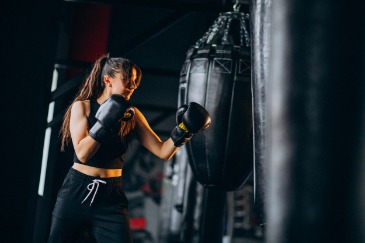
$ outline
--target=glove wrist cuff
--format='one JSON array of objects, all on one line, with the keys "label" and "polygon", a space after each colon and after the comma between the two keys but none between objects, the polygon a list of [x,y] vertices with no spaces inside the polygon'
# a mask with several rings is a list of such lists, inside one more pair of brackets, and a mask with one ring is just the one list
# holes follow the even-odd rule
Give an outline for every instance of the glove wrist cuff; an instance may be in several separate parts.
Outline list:
[{"label": "glove wrist cuff", "polygon": [[171,138],[173,141],[174,142],[174,146],[179,147],[180,147],[190,140],[193,135],[192,133],[185,132],[184,130],[179,127],[181,126],[177,126],[172,130],[171,134]]},{"label": "glove wrist cuff", "polygon": [[178,123],[178,127],[184,131],[184,132],[188,133],[190,131],[188,129],[182,121],[179,125]]}]

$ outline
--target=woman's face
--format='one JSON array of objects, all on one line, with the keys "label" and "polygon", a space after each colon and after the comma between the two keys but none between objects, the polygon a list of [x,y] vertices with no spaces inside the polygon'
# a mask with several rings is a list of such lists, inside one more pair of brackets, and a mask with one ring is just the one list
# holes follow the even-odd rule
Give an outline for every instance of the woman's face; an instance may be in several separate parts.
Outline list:
[{"label": "woman's face", "polygon": [[111,93],[113,94],[117,94],[121,95],[127,100],[129,100],[137,86],[135,82],[137,77],[137,74],[135,69],[133,69],[132,72],[132,76],[130,81],[123,81],[123,77],[121,73],[118,73],[114,76],[116,77],[109,77],[110,82],[111,86]]}]

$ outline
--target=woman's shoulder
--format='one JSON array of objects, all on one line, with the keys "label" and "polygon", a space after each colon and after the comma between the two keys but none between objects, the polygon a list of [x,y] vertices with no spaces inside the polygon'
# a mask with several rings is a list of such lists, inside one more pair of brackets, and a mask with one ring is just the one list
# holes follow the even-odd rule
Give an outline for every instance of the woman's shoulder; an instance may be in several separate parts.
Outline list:
[{"label": "woman's shoulder", "polygon": [[90,112],[90,100],[77,100],[79,101],[75,101],[72,105],[72,112],[82,113],[88,116]]},{"label": "woman's shoulder", "polygon": [[77,100],[79,101],[75,101],[72,105],[73,110],[74,108],[79,109],[84,109],[90,107],[90,100]]},{"label": "woman's shoulder", "polygon": [[138,118],[144,117],[144,116],[140,110],[136,107],[135,106],[133,107],[135,111],[135,116]]},{"label": "woman's shoulder", "polygon": [[136,107],[134,107],[135,113],[135,120],[137,125],[141,125],[147,123],[146,119],[142,112]]},{"label": "woman's shoulder", "polygon": [[133,108],[135,111],[136,112],[141,113],[139,109],[135,106],[133,106]]}]

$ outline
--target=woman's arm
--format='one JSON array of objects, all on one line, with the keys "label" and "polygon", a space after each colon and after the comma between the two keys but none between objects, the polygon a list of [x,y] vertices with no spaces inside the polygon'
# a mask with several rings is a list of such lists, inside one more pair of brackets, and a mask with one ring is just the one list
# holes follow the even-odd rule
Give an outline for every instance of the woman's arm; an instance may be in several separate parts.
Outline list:
[{"label": "woman's arm", "polygon": [[97,142],[88,135],[87,108],[88,107],[86,101],[76,101],[72,106],[71,110],[70,125],[70,129],[71,137],[74,149],[77,156],[80,161],[84,163],[90,159],[100,147],[100,143]]},{"label": "woman's arm", "polygon": [[136,133],[136,137],[139,142],[150,151],[161,159],[168,160],[175,154],[179,147],[174,146],[174,142],[170,138],[164,142],[159,138],[149,125],[143,114],[135,107],[135,113],[136,111],[135,117],[136,125],[135,129]]}]

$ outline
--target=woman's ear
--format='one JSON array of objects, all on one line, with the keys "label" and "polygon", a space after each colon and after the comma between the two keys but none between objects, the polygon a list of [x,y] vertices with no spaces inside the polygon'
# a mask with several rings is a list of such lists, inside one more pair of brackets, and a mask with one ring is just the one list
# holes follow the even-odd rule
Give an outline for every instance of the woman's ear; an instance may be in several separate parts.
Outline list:
[{"label": "woman's ear", "polygon": [[105,74],[103,80],[105,84],[107,87],[111,87],[112,85],[110,80],[110,76],[106,75]]}]

